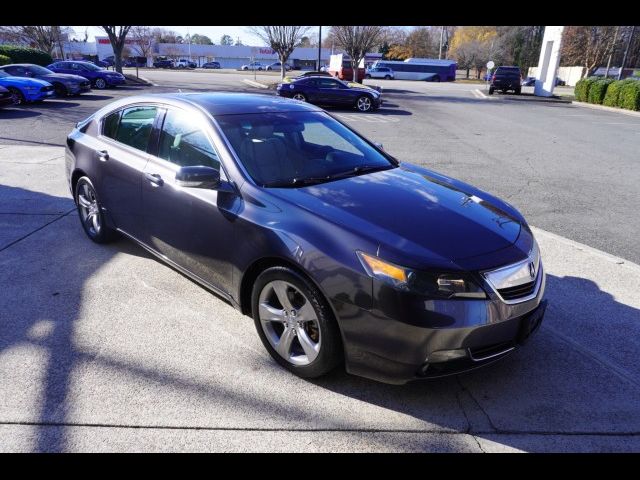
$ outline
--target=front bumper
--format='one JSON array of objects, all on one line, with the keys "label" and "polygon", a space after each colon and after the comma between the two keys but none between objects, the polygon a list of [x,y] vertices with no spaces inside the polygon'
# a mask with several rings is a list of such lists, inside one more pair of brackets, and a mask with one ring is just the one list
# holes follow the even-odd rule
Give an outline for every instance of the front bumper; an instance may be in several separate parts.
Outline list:
[{"label": "front bumper", "polygon": [[42,91],[42,89],[35,91],[29,91],[25,92],[23,91],[26,101],[31,102],[43,100],[55,96],[55,92],[53,87],[49,87],[50,89]]},{"label": "front bumper", "polygon": [[79,84],[70,84],[64,85],[67,87],[69,94],[77,94],[90,91],[91,89],[91,85],[89,81]]},{"label": "front bumper", "polygon": [[541,266],[537,279],[536,296],[520,303],[506,304],[492,289],[486,288],[488,299],[465,299],[429,300],[382,285],[374,286],[375,307],[368,310],[346,303],[334,303],[343,335],[345,347],[346,368],[349,373],[392,384],[403,384],[412,380],[437,377],[459,373],[492,363],[502,358],[524,343],[541,323],[547,304],[543,299],[546,281],[545,272]]}]

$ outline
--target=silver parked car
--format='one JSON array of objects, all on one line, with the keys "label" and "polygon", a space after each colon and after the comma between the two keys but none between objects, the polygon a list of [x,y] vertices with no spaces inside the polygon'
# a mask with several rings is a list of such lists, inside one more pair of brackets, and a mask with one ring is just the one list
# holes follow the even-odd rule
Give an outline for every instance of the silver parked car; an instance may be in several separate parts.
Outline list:
[{"label": "silver parked car", "polygon": [[393,70],[387,67],[374,67],[367,70],[365,74],[365,78],[374,78],[387,79],[387,80],[395,78]]}]

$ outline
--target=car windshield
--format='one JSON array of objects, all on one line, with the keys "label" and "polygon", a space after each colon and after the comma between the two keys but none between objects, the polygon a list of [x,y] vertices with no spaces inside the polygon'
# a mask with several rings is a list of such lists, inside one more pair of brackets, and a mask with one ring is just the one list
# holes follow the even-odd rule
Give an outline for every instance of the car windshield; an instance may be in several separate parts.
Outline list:
[{"label": "car windshield", "polygon": [[50,70],[46,68],[40,66],[34,65],[28,67],[29,71],[36,75],[46,75],[54,73]]},{"label": "car windshield", "polygon": [[395,168],[396,162],[342,124],[323,112],[280,112],[219,116],[217,120],[229,142],[247,171],[256,183],[264,187],[286,187],[293,188],[326,182],[379,170]]}]

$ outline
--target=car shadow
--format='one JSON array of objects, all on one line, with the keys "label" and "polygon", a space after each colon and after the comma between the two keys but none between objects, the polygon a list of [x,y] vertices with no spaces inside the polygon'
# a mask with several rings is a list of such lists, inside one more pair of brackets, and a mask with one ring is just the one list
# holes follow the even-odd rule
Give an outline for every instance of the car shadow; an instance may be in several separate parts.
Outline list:
[{"label": "car shadow", "polygon": [[97,94],[91,93],[86,93],[79,95],[73,97],[76,98],[84,100],[90,100],[94,101],[99,100],[106,100],[114,98],[114,96],[110,95]]},{"label": "car shadow", "polygon": [[41,115],[41,112],[30,110],[25,109],[24,107],[13,106],[0,109],[0,118],[7,119],[16,119],[33,117]]}]

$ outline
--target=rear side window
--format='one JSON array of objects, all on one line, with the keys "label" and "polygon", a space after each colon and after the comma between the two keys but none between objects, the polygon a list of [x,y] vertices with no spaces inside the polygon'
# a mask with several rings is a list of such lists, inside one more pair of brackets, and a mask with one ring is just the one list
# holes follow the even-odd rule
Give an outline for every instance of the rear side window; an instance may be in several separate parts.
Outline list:
[{"label": "rear side window", "polygon": [[177,110],[169,110],[166,115],[162,129],[158,156],[163,159],[179,166],[208,166],[220,170],[220,162],[218,156],[201,127],[184,112]]},{"label": "rear side window", "polygon": [[113,113],[106,117],[103,122],[102,134],[110,138],[115,139],[118,126],[120,118],[121,111]]},{"label": "rear side window", "polygon": [[116,134],[115,140],[139,150],[146,151],[149,139],[157,111],[157,107],[148,107],[134,107],[123,110],[120,122]]}]

